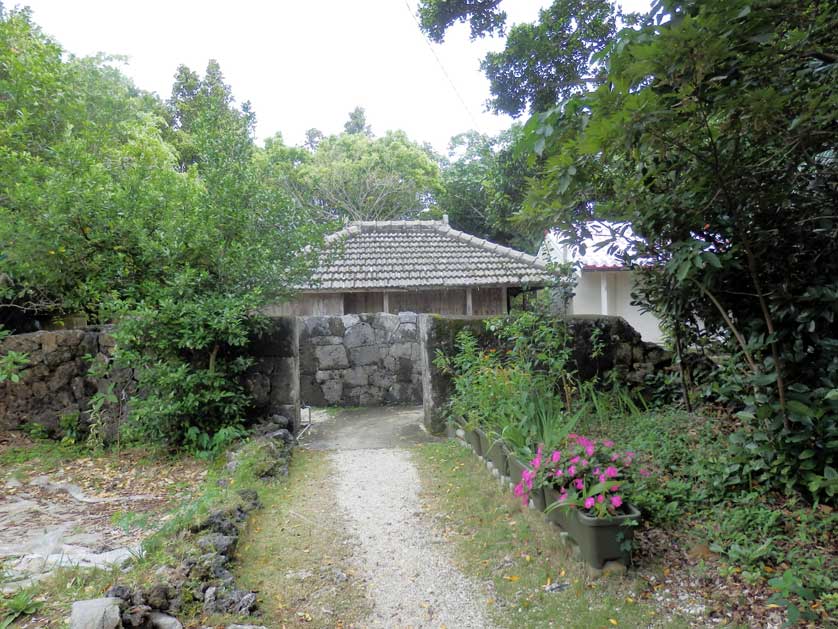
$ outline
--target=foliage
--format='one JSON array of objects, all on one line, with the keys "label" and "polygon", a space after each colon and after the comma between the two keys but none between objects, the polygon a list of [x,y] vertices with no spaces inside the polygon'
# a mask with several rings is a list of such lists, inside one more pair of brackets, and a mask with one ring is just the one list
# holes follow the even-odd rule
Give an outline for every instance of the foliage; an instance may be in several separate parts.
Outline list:
[{"label": "foliage", "polygon": [[436,196],[436,213],[448,215],[450,223],[457,229],[503,244],[534,252],[540,243],[540,239],[521,234],[511,223],[511,218],[520,208],[524,200],[529,177],[538,171],[516,147],[521,135],[521,126],[513,125],[510,129],[494,137],[472,131],[454,136],[449,145],[448,157],[441,161],[440,189]]},{"label": "foliage", "polygon": [[0,600],[0,629],[5,629],[21,617],[34,614],[42,607],[43,603],[36,600],[32,592],[23,590],[16,593],[8,599]]},{"label": "foliage", "polygon": [[[519,225],[568,229],[581,241],[592,218],[630,223],[635,237],[621,255],[645,277],[636,294],[641,304],[660,312],[683,340],[714,339],[717,343],[716,397],[749,422],[736,443],[751,476],[787,489],[804,488],[814,500],[834,500],[838,421],[835,307],[838,229],[833,210],[838,199],[838,161],[835,157],[838,94],[833,88],[838,67],[838,15],[818,0],[790,4],[749,0],[664,0],[654,3],[650,13],[606,40],[591,62],[606,72],[605,81],[592,91],[567,95],[531,118],[524,131],[540,173],[534,179]],[[571,64],[577,50],[553,50],[552,64]],[[540,41],[522,42],[522,54],[540,58]],[[516,89],[526,90],[528,78],[512,76]]]},{"label": "foliage", "polygon": [[347,134],[360,134],[372,137],[371,127],[367,123],[365,109],[362,107],[357,107],[351,112],[350,112],[348,121],[344,125],[344,132]]},{"label": "foliage", "polygon": [[471,27],[471,38],[475,39],[489,33],[503,34],[506,14],[496,9],[502,0],[425,0],[419,4],[418,14],[422,30],[434,41],[441,44],[444,39],[445,31],[456,22],[469,22]]},{"label": "foliage", "polygon": [[[518,24],[510,27],[503,51],[487,53],[480,66],[489,80],[492,98],[488,103],[492,111],[506,113],[515,117],[527,112],[540,112],[551,108],[559,100],[586,90],[587,86],[603,83],[604,75],[601,66],[591,61],[606,47],[616,28],[615,9],[608,0],[555,0],[550,6],[539,11],[538,23],[532,24]],[[423,0],[419,5],[418,13],[423,31],[434,41],[442,42],[445,31],[456,21],[470,21],[472,39],[494,33],[503,33],[506,14],[498,9],[498,2],[474,2],[470,0]]]},{"label": "foliage", "polygon": [[345,218],[352,220],[385,220],[411,218],[431,207],[439,185],[439,171],[435,157],[428,148],[414,143],[401,131],[389,131],[382,137],[376,138],[367,133],[354,131],[320,139],[310,157],[301,163],[291,179],[299,201],[328,219]]}]

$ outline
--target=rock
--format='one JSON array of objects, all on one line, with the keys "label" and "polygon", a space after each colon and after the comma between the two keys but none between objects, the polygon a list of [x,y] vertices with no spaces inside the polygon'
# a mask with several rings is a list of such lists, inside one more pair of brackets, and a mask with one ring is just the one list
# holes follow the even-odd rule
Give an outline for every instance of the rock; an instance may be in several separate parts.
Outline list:
[{"label": "rock", "polygon": [[122,626],[126,628],[133,627],[144,627],[152,608],[147,605],[137,605],[129,608],[122,615]]},{"label": "rock", "polygon": [[381,359],[381,350],[379,346],[371,345],[369,346],[363,346],[350,349],[350,355],[351,363],[356,366],[361,366],[375,364]]},{"label": "rock", "polygon": [[408,312],[400,312],[398,316],[399,322],[402,324],[417,324],[417,313],[406,311]]},{"label": "rock", "polygon": [[322,384],[322,393],[327,404],[334,405],[340,401],[343,393],[343,383],[338,380],[332,380]]},{"label": "rock", "polygon": [[200,523],[191,529],[194,534],[204,530],[207,530],[224,535],[233,536],[238,535],[238,528],[236,522],[237,518],[235,513],[229,509],[222,510],[214,510]]},{"label": "rock", "polygon": [[262,504],[259,498],[257,491],[253,489],[242,489],[237,492],[238,496],[240,497],[242,502],[241,507],[244,512],[248,513],[259,508],[261,508]]},{"label": "rock", "polygon": [[375,334],[372,327],[366,323],[360,323],[357,325],[353,326],[348,329],[344,336],[343,342],[346,348],[353,348],[375,344]]},{"label": "rock", "polygon": [[105,593],[105,598],[119,598],[128,603],[132,602],[134,593],[131,587],[117,584],[108,589]]},{"label": "rock", "polygon": [[152,612],[149,616],[149,620],[153,629],[182,629],[183,625],[175,618],[161,612]]},{"label": "rock", "polygon": [[121,598],[111,597],[78,601],[73,603],[70,621],[70,629],[117,629],[121,627],[121,617],[120,606],[123,602]]},{"label": "rock", "polygon": [[350,368],[350,364],[347,356],[347,352],[345,347],[341,345],[333,346],[321,346],[315,347],[315,356],[319,370],[340,369]]},{"label": "rock", "polygon": [[351,386],[366,386],[369,382],[369,378],[368,374],[363,367],[354,367],[354,368],[340,372],[344,383]]},{"label": "rock", "polygon": [[159,610],[168,610],[170,601],[173,595],[171,588],[167,584],[159,583],[148,589],[145,596],[147,604],[153,608]]},{"label": "rock", "polygon": [[[220,533],[209,533],[198,540],[198,547],[205,552],[214,552],[222,555],[226,555],[228,551],[235,548],[237,538],[231,535],[223,535]],[[165,609],[161,607],[160,609]]]}]

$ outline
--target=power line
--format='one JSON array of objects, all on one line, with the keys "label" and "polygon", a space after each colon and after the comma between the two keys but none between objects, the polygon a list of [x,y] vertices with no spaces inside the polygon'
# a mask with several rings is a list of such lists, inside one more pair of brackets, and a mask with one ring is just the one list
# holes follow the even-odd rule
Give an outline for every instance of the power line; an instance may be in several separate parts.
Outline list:
[{"label": "power line", "polygon": [[431,52],[443,74],[472,122],[474,129],[478,128],[479,124],[477,120],[454,82],[450,76],[438,55],[422,29],[421,25],[410,5],[409,0],[404,0],[405,6],[417,26],[421,35]]}]

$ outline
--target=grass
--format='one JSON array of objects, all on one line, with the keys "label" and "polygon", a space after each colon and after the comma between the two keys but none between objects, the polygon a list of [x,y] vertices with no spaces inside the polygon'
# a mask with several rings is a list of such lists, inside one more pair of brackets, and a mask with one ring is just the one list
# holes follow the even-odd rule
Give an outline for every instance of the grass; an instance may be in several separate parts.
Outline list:
[{"label": "grass", "polygon": [[[662,617],[655,607],[637,599],[638,586],[631,577],[608,577],[597,580],[590,580],[583,564],[572,558],[553,527],[541,515],[525,507],[507,491],[502,489],[467,448],[453,441],[417,447],[414,459],[419,467],[423,482],[423,497],[444,531],[465,573],[493,585],[495,596],[485,603],[491,606],[495,622],[501,627],[555,627],[589,629],[604,627],[688,627],[681,620]],[[555,583],[567,585],[561,592],[546,592],[543,587]]]},{"label": "grass", "polygon": [[290,469],[288,481],[261,493],[264,508],[252,516],[239,547],[237,575],[241,586],[259,591],[263,616],[257,623],[275,627],[349,627],[366,616],[369,607],[362,584],[355,577],[349,565],[351,550],[343,533],[343,524],[335,509],[334,489],[330,480],[331,468],[325,452],[296,449]]}]

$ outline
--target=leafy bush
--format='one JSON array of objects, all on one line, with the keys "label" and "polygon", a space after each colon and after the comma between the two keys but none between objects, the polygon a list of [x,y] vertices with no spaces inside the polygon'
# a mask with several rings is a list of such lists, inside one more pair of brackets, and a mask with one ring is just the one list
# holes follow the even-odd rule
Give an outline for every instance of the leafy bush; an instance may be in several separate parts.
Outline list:
[{"label": "leafy bush", "polygon": [[228,296],[202,291],[206,277],[185,273],[176,283],[160,293],[157,299],[146,301],[134,308],[121,322],[114,334],[117,344],[116,362],[134,367],[142,395],[132,400],[129,418],[122,430],[129,441],[149,441],[197,451],[212,450],[216,434],[223,429],[240,426],[251,401],[240,381],[242,374],[253,361],[240,353],[261,321],[251,313],[258,302],[257,296]]}]

